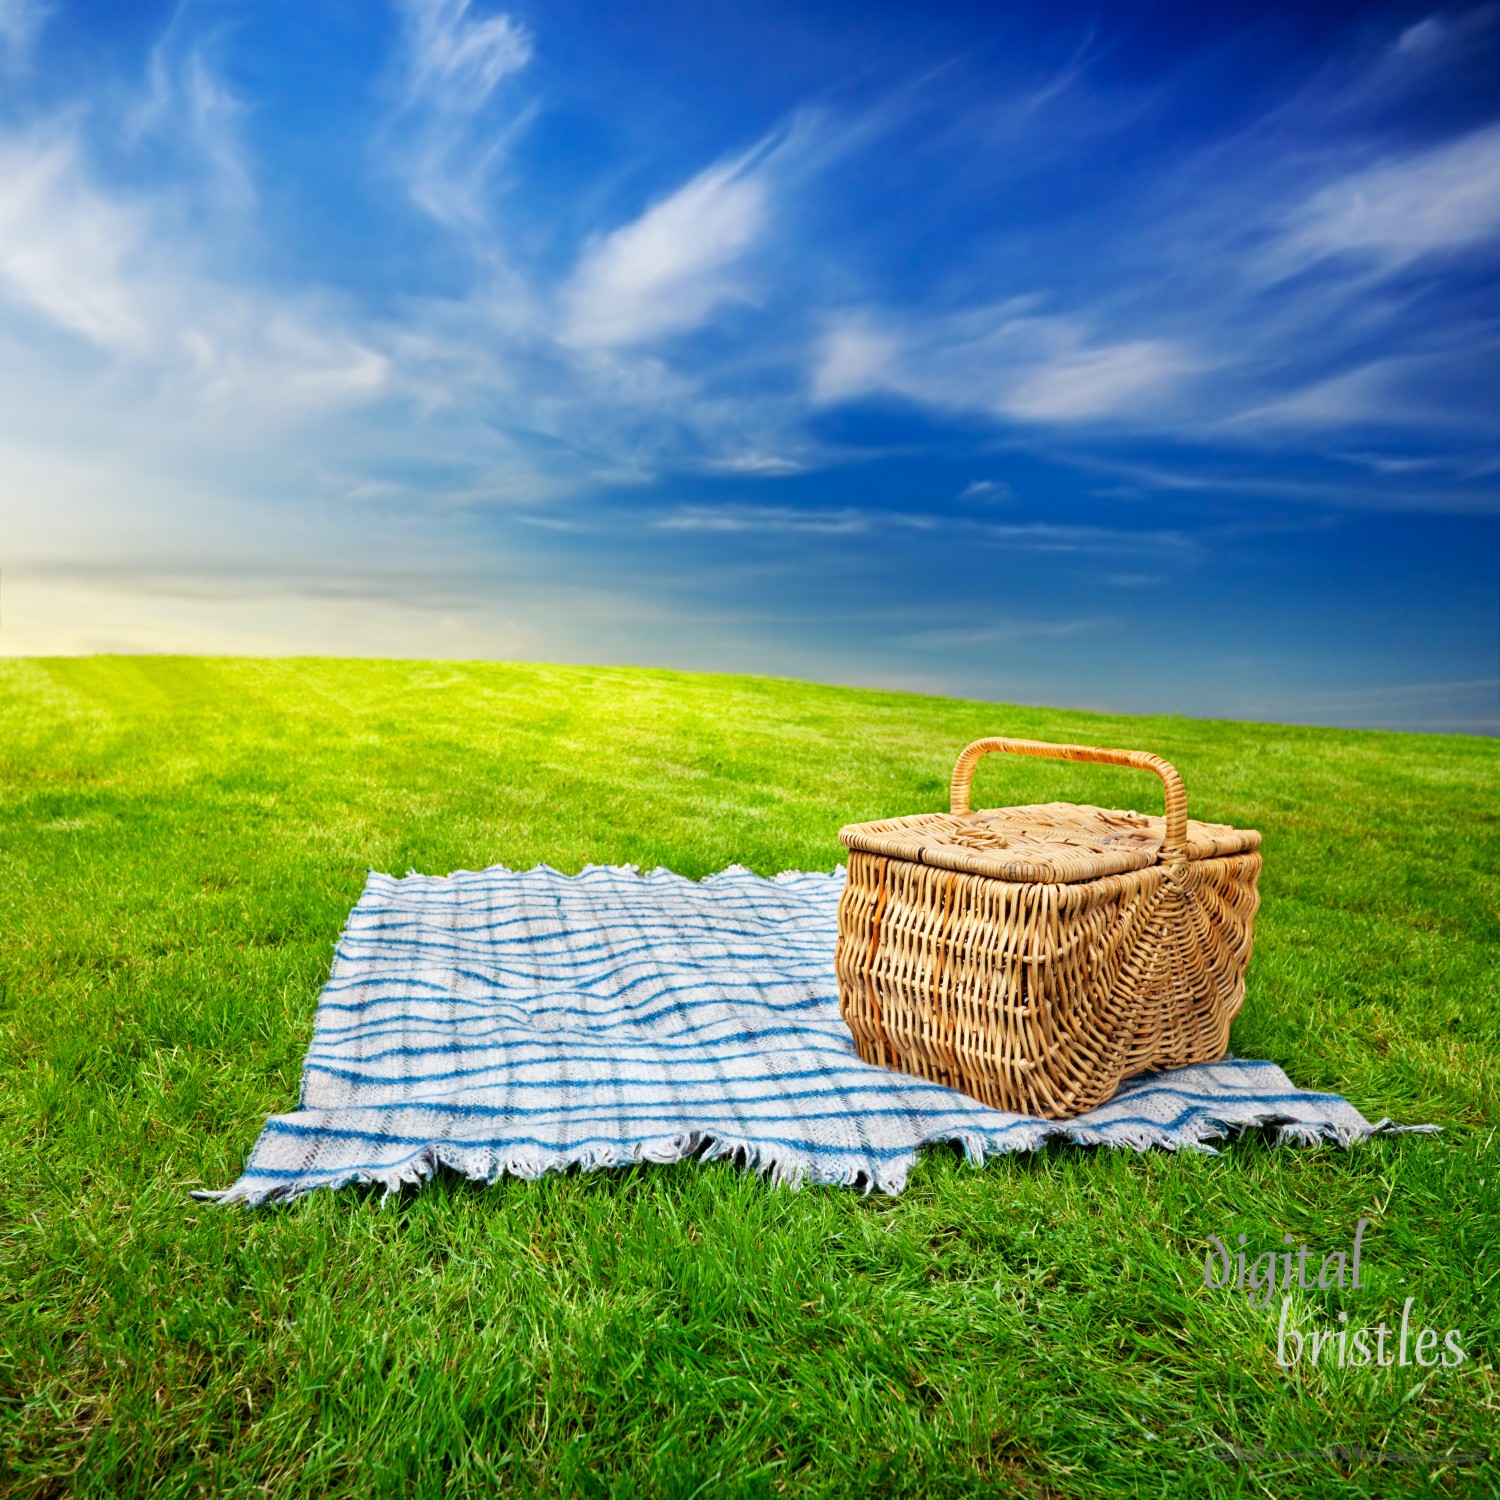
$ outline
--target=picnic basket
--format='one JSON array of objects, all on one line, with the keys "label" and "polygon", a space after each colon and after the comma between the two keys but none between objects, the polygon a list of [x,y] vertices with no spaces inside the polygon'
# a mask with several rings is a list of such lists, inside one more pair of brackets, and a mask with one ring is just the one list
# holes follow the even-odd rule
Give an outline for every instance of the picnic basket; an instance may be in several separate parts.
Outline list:
[{"label": "picnic basket", "polygon": [[[836,962],[842,1014],[865,1061],[910,1072],[970,1094],[995,1108],[1043,1118],[1068,1118],[1108,1100],[1123,1080],[1146,1070],[1217,1060],[1225,1054],[1231,1020],[1241,1007],[1258,895],[1260,833],[1187,819],[1183,780],[1168,762],[1150,753],[987,737],[970,744],[958,758],[951,782],[951,810],[845,826],[838,837],[849,850],[846,886],[839,905]],[[977,760],[992,752],[1111,764],[1155,772],[1165,787],[1165,817],[1060,802],[970,812],[969,791]]]}]

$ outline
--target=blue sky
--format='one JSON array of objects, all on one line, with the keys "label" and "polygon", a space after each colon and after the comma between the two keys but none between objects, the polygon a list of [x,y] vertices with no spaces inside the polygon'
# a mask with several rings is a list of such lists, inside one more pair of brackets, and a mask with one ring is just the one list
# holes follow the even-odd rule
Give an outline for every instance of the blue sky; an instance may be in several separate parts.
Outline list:
[{"label": "blue sky", "polygon": [[1500,6],[726,4],[327,0],[145,4],[0,0],[0,651],[305,651],[624,662],[752,671],[1081,707],[1500,733]]}]

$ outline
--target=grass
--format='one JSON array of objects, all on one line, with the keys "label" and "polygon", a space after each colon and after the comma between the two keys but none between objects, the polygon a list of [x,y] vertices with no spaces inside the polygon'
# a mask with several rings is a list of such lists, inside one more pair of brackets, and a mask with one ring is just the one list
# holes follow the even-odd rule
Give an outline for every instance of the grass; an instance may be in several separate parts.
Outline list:
[{"label": "grass", "polygon": [[[0,662],[0,1484],[5,1495],[239,1494],[962,1495],[1497,1493],[1500,1401],[1494,1370],[1500,1206],[1500,745],[1490,741],[1071,713],[668,672],[432,663],[91,658]],[[1370,1116],[1442,1123],[1442,1135],[1375,1139],[1354,1149],[1277,1149],[1250,1135],[1216,1155],[1051,1150],[974,1169],[934,1149],[897,1201],[832,1189],[777,1190],[720,1162],[477,1186],[450,1177],[389,1201],[353,1190],[254,1213],[196,1205],[188,1190],[234,1179],[266,1115],[292,1107],[319,987],[366,872],[635,861],[699,876],[736,861],[760,871],[833,866],[842,822],[940,806],[953,755],[970,737],[1000,732],[1156,749],[1184,772],[1194,814],[1264,830],[1264,902],[1235,1051],[1276,1059],[1303,1085],[1341,1091]],[[1456,1369],[1278,1367],[1275,1313],[1202,1283],[1207,1236],[1345,1249],[1363,1216],[1365,1289],[1293,1294],[1300,1321],[1393,1322],[1411,1296],[1413,1327],[1458,1328],[1469,1358]],[[1050,798],[1154,807],[1153,782],[1135,772],[989,758],[976,806]]]}]

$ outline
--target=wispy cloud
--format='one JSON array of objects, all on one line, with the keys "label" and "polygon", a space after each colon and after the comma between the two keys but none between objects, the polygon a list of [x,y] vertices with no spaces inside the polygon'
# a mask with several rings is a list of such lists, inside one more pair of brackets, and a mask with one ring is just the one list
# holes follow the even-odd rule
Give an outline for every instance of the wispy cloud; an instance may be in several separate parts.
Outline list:
[{"label": "wispy cloud", "polygon": [[1395,396],[1403,368],[1402,361],[1377,361],[1302,387],[1272,401],[1237,414],[1232,421],[1248,426],[1267,425],[1282,429],[1291,426],[1350,426],[1390,419],[1400,409]]},{"label": "wispy cloud", "polygon": [[1186,351],[1164,340],[1135,340],[1090,348],[1085,347],[1061,354],[1035,367],[1018,371],[1015,379],[1001,399],[1001,410],[1018,419],[1041,422],[1068,422],[1139,413],[1143,408],[1157,407],[1196,362]]},{"label": "wispy cloud", "polygon": [[652,526],[663,531],[784,535],[869,536],[928,533],[950,542],[961,541],[965,548],[988,547],[1014,552],[1062,554],[1167,555],[1180,562],[1198,554],[1200,544],[1183,532],[1038,521],[994,522],[975,517],[876,510],[854,506],[814,508],[724,503],[678,507],[655,518]]},{"label": "wispy cloud", "polygon": [[502,80],[525,66],[533,54],[530,35],[508,15],[481,16],[473,13],[470,0],[404,0],[411,42],[407,76],[411,101],[452,113],[475,113],[487,103]]},{"label": "wispy cloud", "polygon": [[769,506],[720,505],[682,507],[657,518],[653,524],[659,530],[683,532],[719,533],[756,533],[843,536],[868,533],[885,519],[853,507],[830,510],[799,511],[790,507]]},{"label": "wispy cloud", "polygon": [[1398,31],[1370,71],[1369,79],[1359,80],[1353,91],[1357,97],[1364,91],[1359,85],[1371,83],[1397,87],[1430,77],[1435,71],[1476,61],[1484,66],[1484,54],[1493,43],[1495,22],[1500,18],[1500,6],[1489,3],[1436,11]]},{"label": "wispy cloud", "polygon": [[241,129],[246,104],[225,81],[206,53],[207,42],[182,38],[175,20],[151,52],[144,97],[124,118],[122,136],[136,146],[146,139],[196,167],[193,198],[201,200],[205,184],[217,207],[241,213],[254,205],[255,193],[251,170],[245,158]]},{"label": "wispy cloud", "polygon": [[765,230],[770,206],[764,149],[709,169],[639,216],[587,247],[563,296],[562,339],[570,345],[608,349],[645,343],[700,327],[724,302],[749,296],[746,284],[735,272]]},{"label": "wispy cloud", "polygon": [[973,534],[983,540],[1010,550],[1056,553],[1101,553],[1125,557],[1144,554],[1168,554],[1180,559],[1197,554],[1201,546],[1194,538],[1180,531],[1153,531],[1044,522],[1039,521],[1009,524],[984,523],[976,526]]},{"label": "wispy cloud", "polygon": [[961,502],[972,502],[993,503],[1009,501],[1015,498],[1013,487],[1008,482],[986,479],[970,481],[959,493],[957,498]]},{"label": "wispy cloud", "polygon": [[530,105],[519,104],[497,120],[490,109],[503,82],[522,71],[532,59],[533,45],[529,32],[508,14],[478,15],[467,0],[401,0],[407,28],[402,73],[402,107],[395,134],[394,159],[416,203],[439,222],[453,226],[476,226],[486,219],[488,185],[495,162],[532,117]]},{"label": "wispy cloud", "polygon": [[1424,257],[1465,249],[1500,235],[1500,125],[1492,125],[1423,151],[1402,155],[1353,171],[1317,189],[1290,215],[1286,233],[1272,248],[1272,264],[1283,274],[1291,274],[1332,256],[1367,258],[1385,271],[1394,271]]},{"label": "wispy cloud", "polygon": [[810,393],[814,403],[831,405],[891,389],[905,393],[906,375],[902,367],[902,340],[893,330],[877,327],[870,313],[855,313],[836,316],[817,346]]},{"label": "wispy cloud", "polygon": [[807,472],[808,465],[799,459],[783,454],[753,451],[733,454],[710,460],[705,466],[710,472],[759,477],[782,477]]},{"label": "wispy cloud", "polygon": [[1010,618],[987,621],[981,624],[924,630],[909,633],[899,638],[901,644],[927,650],[1000,644],[1020,640],[1056,639],[1098,633],[1116,626],[1118,622],[1110,616],[1092,615],[1072,618]]},{"label": "wispy cloud", "polygon": [[1493,22],[1496,13],[1494,5],[1483,5],[1466,12],[1434,13],[1408,25],[1399,32],[1391,48],[1393,56],[1404,58],[1431,58],[1449,51],[1455,46],[1472,38]]},{"label": "wispy cloud", "polygon": [[956,411],[976,411],[1027,423],[1047,424],[1150,417],[1200,363],[1187,346],[1164,339],[1102,340],[1077,318],[1034,311],[1035,298],[918,321],[866,310],[835,316],[816,348],[811,381],[812,399],[828,405],[871,395],[889,394]]},{"label": "wispy cloud", "polygon": [[50,135],[0,144],[0,292],[23,314],[85,339],[113,358],[151,374],[153,379],[191,392],[194,402],[238,406],[241,417],[277,414],[306,419],[332,402],[365,399],[382,389],[390,368],[387,358],[329,320],[307,299],[269,299],[238,288],[226,288],[175,250],[147,204],[107,192],[91,181],[75,137]]},{"label": "wispy cloud", "polygon": [[13,305],[112,351],[141,351],[153,340],[154,330],[129,271],[146,235],[145,214],[94,190],[81,176],[77,138],[57,131],[0,142],[0,286]]}]

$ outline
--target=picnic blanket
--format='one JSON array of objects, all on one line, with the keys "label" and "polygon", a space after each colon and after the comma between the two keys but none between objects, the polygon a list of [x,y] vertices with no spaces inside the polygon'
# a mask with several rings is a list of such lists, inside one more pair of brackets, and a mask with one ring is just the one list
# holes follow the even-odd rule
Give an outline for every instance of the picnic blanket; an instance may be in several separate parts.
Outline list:
[{"label": "picnic blanket", "polygon": [[341,937],[319,1002],[297,1110],[270,1118],[239,1181],[211,1198],[252,1205],[355,1182],[395,1188],[447,1167],[474,1179],[727,1156],[782,1183],[842,1184],[897,1194],[925,1145],[955,1142],[972,1162],[1056,1140],[1092,1145],[1207,1149],[1235,1127],[1272,1126],[1281,1140],[1348,1144],[1379,1129],[1339,1096],[1298,1090],[1274,1063],[1235,1059],[1137,1077],[1101,1108],[1058,1123],[995,1111],[957,1091],[862,1062],[840,1017],[833,959],[842,873],[789,872],[767,879],[735,866],[698,882],[661,870],[592,866],[573,878],[543,866],[522,873],[501,867],[440,877],[371,875]]}]

